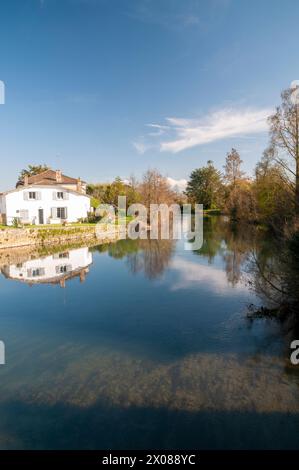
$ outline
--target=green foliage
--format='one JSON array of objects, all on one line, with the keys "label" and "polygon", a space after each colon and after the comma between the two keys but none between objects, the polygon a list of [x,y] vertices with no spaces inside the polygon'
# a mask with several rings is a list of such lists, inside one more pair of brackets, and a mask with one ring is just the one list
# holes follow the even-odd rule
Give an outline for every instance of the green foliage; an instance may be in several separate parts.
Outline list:
[{"label": "green foliage", "polygon": [[49,169],[50,168],[46,165],[44,164],[42,165],[28,165],[28,168],[24,169],[20,172],[19,179],[19,181],[23,181],[24,177],[27,176],[33,176],[41,173]]},{"label": "green foliage", "polygon": [[92,197],[91,200],[91,207],[95,209],[100,205],[100,200],[98,198],[94,197]]},{"label": "green foliage", "polygon": [[190,202],[194,204],[195,203],[203,204],[204,209],[216,209],[222,206],[223,200],[223,196],[224,190],[220,172],[216,169],[211,161],[208,161],[207,166],[197,169],[192,172],[185,192]]},{"label": "green foliage", "polygon": [[20,222],[18,218],[16,217],[15,217],[12,222],[12,226],[15,228],[18,228],[20,226]]},{"label": "green foliage", "polygon": [[97,208],[100,203],[105,204],[111,205],[116,208],[118,204],[118,196],[127,196],[127,206],[128,206],[134,203],[140,202],[141,198],[139,191],[138,193],[137,183],[134,182],[132,178],[129,184],[123,182],[120,177],[116,177],[112,183],[98,184],[87,184],[87,194],[93,197],[92,202],[91,200],[92,207]]},{"label": "green foliage", "polygon": [[294,194],[292,188],[286,178],[285,173],[283,168],[272,160],[270,161],[266,152],[256,168],[256,179],[254,187],[254,191],[256,196],[258,217],[260,221],[277,230],[281,230],[287,221],[291,221],[295,213]]}]

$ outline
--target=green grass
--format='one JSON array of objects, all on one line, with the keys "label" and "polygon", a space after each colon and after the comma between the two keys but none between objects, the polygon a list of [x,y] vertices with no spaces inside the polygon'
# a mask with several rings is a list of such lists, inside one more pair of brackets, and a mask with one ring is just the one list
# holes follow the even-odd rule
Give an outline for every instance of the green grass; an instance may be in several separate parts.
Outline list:
[{"label": "green grass", "polygon": [[33,225],[25,225],[24,228],[32,228],[36,229],[51,228],[60,228],[79,227],[91,227],[97,225],[94,223],[67,223],[66,225],[62,224],[53,224]]},{"label": "green grass", "polygon": [[[40,230],[49,228],[50,229],[64,228],[79,227],[95,227],[97,222],[87,223],[73,222],[75,223],[67,223],[66,225],[62,224],[52,224],[35,225],[33,224],[31,225],[27,224],[18,226],[20,227],[9,226],[1,224],[0,225],[0,230],[9,229],[21,228],[28,229],[36,229]],[[127,216],[125,217],[126,223],[130,222],[133,218],[132,216]],[[118,220],[116,216],[116,224],[118,224]]]},{"label": "green grass", "polygon": [[14,229],[17,228],[13,226],[9,226],[1,224],[0,224],[0,230],[10,229]]}]

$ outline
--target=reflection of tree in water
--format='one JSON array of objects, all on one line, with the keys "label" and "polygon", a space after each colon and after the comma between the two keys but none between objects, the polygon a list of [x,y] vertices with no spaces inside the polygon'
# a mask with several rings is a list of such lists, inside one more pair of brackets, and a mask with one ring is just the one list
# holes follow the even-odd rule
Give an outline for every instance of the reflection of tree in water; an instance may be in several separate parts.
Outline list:
[{"label": "reflection of tree in water", "polygon": [[251,284],[255,291],[261,298],[266,308],[262,309],[262,313],[267,313],[283,320],[287,319],[293,324],[298,324],[299,302],[299,233],[289,241],[276,240],[270,253],[267,248],[255,252],[251,263],[252,275]]},{"label": "reflection of tree in water", "polygon": [[149,240],[139,240],[139,252],[131,253],[128,257],[128,264],[132,273],[143,271],[150,280],[161,276],[168,266],[174,251],[175,243],[173,240]]},{"label": "reflection of tree in water", "polygon": [[205,257],[208,259],[209,263],[212,263],[216,255],[222,253],[224,247],[222,246],[223,242],[223,233],[222,228],[225,224],[222,218],[216,217],[204,217],[203,234],[203,242],[202,246],[199,250],[195,250],[194,253]]},{"label": "reflection of tree in water", "polygon": [[228,282],[234,287],[240,281],[253,250],[260,245],[260,237],[256,227],[247,225],[239,225],[237,226],[231,226],[224,231],[226,249],[223,255]]},{"label": "reflection of tree in water", "polygon": [[97,246],[92,249],[101,253],[108,252],[110,256],[116,259],[121,259],[127,257],[126,261],[129,268],[132,273],[144,272],[149,279],[160,277],[168,266],[174,252],[175,244],[175,240],[152,240],[148,239],[144,240],[139,239],[135,240],[127,239],[125,240],[121,240],[115,243]]},{"label": "reflection of tree in water", "polygon": [[258,232],[254,226],[232,225],[226,218],[220,217],[207,217],[204,221],[204,239],[202,248],[193,253],[208,258],[209,263],[212,263],[217,255],[221,256],[225,263],[225,268],[228,282],[234,286],[239,282],[242,276],[243,268],[248,260],[253,248],[260,243],[259,241],[260,237]]},{"label": "reflection of tree in water", "polygon": [[138,240],[125,239],[126,240],[120,240],[114,243],[102,244],[91,248],[91,251],[101,253],[108,252],[109,256],[110,256],[116,259],[122,259],[128,255],[128,254],[133,253],[139,250]]}]

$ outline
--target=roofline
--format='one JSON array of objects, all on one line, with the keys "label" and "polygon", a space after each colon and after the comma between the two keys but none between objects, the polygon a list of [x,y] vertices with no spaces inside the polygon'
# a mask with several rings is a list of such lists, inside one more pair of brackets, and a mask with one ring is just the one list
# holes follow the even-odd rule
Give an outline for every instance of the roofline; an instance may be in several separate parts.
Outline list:
[{"label": "roofline", "polygon": [[[49,171],[55,172],[59,170],[53,170],[53,169],[49,167],[48,169],[43,171],[44,172],[38,173],[35,175],[31,175],[27,177],[29,178],[39,176],[44,174],[48,172]],[[88,184],[79,177],[77,178],[70,177],[66,175],[64,175],[61,171],[61,176],[64,177],[72,179],[78,182],[78,180],[81,180],[81,182],[81,183]],[[21,185],[24,184],[24,178],[20,180],[16,183]],[[74,184],[74,182],[70,183],[59,183],[62,184]]]},{"label": "roofline", "polygon": [[[25,189],[38,188],[46,188],[44,189],[55,188],[61,190],[61,185],[58,184],[48,185],[31,184],[26,186],[22,185],[21,186],[11,190],[4,192],[0,193],[0,196],[5,196],[12,193],[21,191]],[[91,199],[92,197],[87,194],[83,193],[67,188],[64,187],[63,190],[70,193],[78,195],[85,196]]]}]

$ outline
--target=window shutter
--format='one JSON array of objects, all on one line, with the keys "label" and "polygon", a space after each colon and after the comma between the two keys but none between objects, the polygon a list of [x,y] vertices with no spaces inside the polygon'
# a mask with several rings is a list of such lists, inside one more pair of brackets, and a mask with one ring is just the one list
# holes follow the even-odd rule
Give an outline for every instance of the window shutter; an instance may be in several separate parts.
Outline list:
[{"label": "window shutter", "polygon": [[36,198],[37,200],[41,200],[41,192],[36,192]]},{"label": "window shutter", "polygon": [[68,216],[67,211],[67,207],[65,207],[64,210],[64,219],[67,219]]},{"label": "window shutter", "polygon": [[57,217],[57,208],[51,208],[51,218],[56,219]]},{"label": "window shutter", "polygon": [[24,200],[29,200],[29,193],[28,192],[24,192],[23,195]]},{"label": "window shutter", "polygon": [[28,222],[29,220],[29,211],[27,210],[20,210],[20,214],[21,222]]},{"label": "window shutter", "polygon": [[57,192],[55,191],[53,191],[53,200],[57,200]]},{"label": "window shutter", "polygon": [[64,200],[68,200],[69,198],[69,194],[66,192],[64,192],[63,197]]}]

